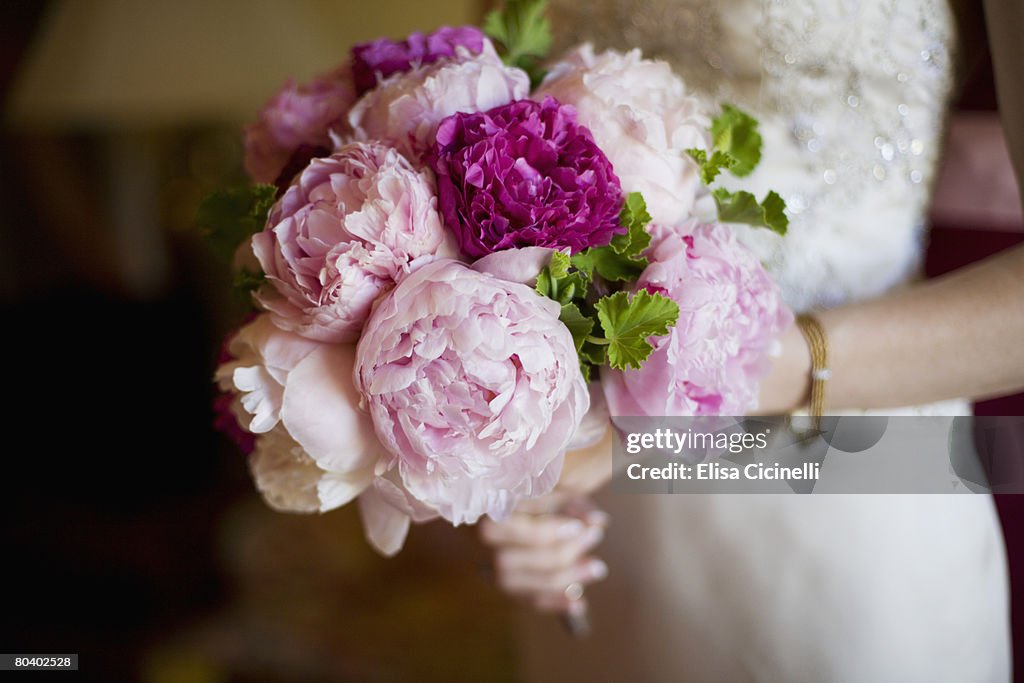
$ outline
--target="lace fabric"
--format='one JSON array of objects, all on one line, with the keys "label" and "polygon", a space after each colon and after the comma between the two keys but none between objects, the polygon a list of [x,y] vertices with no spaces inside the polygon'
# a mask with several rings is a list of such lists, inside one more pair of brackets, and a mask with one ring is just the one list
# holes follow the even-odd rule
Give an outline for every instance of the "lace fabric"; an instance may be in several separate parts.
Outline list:
[{"label": "lace fabric", "polygon": [[692,91],[710,101],[732,101],[760,118],[766,153],[758,170],[745,180],[726,179],[725,185],[761,193],[774,188],[785,198],[792,224],[785,239],[761,230],[740,229],[741,237],[764,261],[782,286],[789,304],[799,311],[878,295],[914,275],[920,260],[926,206],[939,155],[945,113],[954,84],[956,27],[949,4],[936,0],[598,0],[582,5],[570,0],[552,0],[552,10],[558,48],[590,39],[598,49],[641,47],[645,55],[670,62]]}]

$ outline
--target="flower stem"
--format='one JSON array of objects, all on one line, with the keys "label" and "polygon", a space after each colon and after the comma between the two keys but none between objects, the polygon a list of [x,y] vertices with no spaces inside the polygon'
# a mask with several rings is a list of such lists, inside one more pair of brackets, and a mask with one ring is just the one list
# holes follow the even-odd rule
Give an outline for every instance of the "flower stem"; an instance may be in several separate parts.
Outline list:
[{"label": "flower stem", "polygon": [[603,338],[591,336],[587,336],[585,341],[598,345],[610,345],[611,342],[608,340]]}]

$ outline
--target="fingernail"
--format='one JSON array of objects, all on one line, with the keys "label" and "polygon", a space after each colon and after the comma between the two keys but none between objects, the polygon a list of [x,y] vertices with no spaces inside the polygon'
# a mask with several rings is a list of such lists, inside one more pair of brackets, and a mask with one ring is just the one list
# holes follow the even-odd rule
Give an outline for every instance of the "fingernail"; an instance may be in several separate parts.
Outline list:
[{"label": "fingernail", "polygon": [[603,527],[607,526],[610,521],[610,515],[603,511],[594,509],[596,510],[589,511],[586,516],[586,522],[592,525],[597,525]]},{"label": "fingernail", "polygon": [[605,562],[599,559],[594,559],[589,562],[587,566],[587,572],[590,577],[596,580],[604,579],[608,574],[608,568]]},{"label": "fingernail", "polygon": [[604,529],[599,526],[591,526],[586,529],[583,541],[583,545],[589,545],[598,543],[604,537]]},{"label": "fingernail", "polygon": [[561,523],[557,530],[558,537],[564,539],[569,539],[577,537],[584,531],[585,527],[584,523],[580,520],[572,519]]}]

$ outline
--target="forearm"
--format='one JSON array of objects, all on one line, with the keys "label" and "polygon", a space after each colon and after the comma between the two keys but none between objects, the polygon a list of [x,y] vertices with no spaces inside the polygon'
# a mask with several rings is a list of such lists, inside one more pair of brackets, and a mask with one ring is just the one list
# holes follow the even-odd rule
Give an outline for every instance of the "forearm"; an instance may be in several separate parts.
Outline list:
[{"label": "forearm", "polygon": [[[828,336],[830,376],[826,392],[826,409],[883,408],[918,404],[959,397],[984,398],[1024,389],[1024,247],[1018,247],[979,263],[874,300],[833,309],[817,314]],[[783,338],[783,352],[763,386],[761,412],[785,412],[806,404],[810,359],[799,331],[793,329]]]}]

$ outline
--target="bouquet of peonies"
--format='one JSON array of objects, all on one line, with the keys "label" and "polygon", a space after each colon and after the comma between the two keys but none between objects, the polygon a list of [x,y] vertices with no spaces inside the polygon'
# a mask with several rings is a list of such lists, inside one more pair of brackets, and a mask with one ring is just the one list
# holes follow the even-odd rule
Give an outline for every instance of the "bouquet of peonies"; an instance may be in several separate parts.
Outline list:
[{"label": "bouquet of peonies", "polygon": [[202,205],[198,221],[213,241],[232,252],[239,286],[250,288],[257,312],[227,340],[216,376],[218,423],[248,452],[255,483],[271,507],[292,512],[328,511],[356,499],[370,544],[386,555],[399,551],[411,523],[439,517],[458,524],[506,516],[520,500],[545,494],[557,484],[566,450],[592,445],[604,435],[610,415],[738,415],[753,407],[766,353],[791,318],[770,278],[724,223],[741,222],[786,231],[783,201],[773,192],[759,202],[750,193],[708,188],[722,170],[745,176],[760,159],[756,121],[728,104],[713,120],[664,63],[583,45],[543,66],[550,39],[541,0],[523,0],[489,16],[484,28],[445,28],[398,42],[382,39],[354,47],[348,62],[305,85],[286,84],[246,130],[246,168],[255,185],[214,194]]}]

